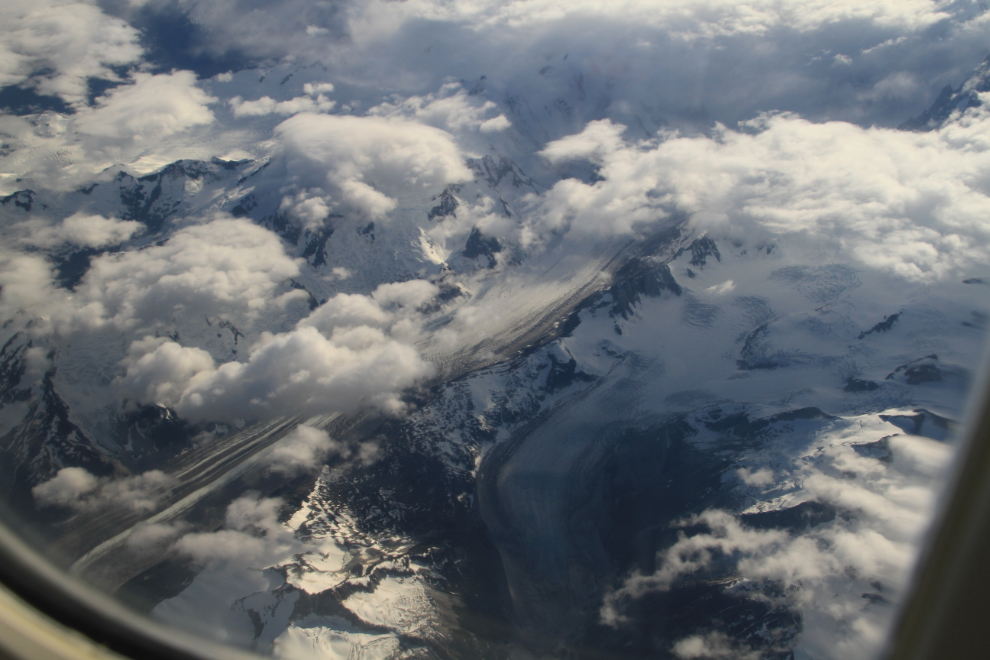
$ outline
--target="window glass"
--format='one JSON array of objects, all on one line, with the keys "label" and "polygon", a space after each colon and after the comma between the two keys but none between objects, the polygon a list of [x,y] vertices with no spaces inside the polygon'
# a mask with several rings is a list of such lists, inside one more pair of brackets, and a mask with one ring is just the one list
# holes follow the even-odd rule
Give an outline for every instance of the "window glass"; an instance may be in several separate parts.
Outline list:
[{"label": "window glass", "polygon": [[984,5],[966,0],[688,0],[556,3],[548,0],[115,2],[8,0],[0,10],[0,488],[7,522],[32,539],[39,553],[141,613],[193,635],[284,658],[876,658],[881,651],[946,479],[969,391],[981,368],[990,310],[990,22]]}]

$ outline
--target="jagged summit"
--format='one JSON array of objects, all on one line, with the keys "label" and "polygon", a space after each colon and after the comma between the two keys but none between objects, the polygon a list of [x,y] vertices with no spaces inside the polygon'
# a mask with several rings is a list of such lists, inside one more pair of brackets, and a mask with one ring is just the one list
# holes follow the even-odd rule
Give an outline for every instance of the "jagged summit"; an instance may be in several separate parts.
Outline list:
[{"label": "jagged summit", "polygon": [[902,130],[919,131],[929,131],[938,129],[957,112],[963,113],[969,108],[976,108],[982,105],[978,93],[990,92],[990,54],[965,82],[955,89],[950,85],[945,86],[929,109],[920,115],[905,122],[897,127]]}]

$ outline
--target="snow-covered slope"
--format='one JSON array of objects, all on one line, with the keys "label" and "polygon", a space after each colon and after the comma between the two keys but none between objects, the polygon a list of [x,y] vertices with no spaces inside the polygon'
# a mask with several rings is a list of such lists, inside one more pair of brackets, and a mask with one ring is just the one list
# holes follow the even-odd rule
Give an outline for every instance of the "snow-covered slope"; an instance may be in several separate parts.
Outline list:
[{"label": "snow-covered slope", "polygon": [[899,127],[904,130],[921,131],[928,131],[939,128],[947,123],[954,114],[958,115],[963,113],[969,108],[979,107],[982,103],[979,94],[990,91],[990,57],[988,57],[972,75],[957,88],[948,85],[942,89],[939,95],[928,110],[904,123]]}]

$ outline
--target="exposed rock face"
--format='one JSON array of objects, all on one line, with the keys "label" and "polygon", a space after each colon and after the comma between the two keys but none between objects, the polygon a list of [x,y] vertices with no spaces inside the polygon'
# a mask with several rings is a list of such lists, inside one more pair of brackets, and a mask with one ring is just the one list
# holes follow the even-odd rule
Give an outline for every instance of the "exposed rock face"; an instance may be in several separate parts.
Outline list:
[{"label": "exposed rock face", "polygon": [[945,86],[929,109],[920,115],[902,124],[898,127],[903,130],[920,131],[929,131],[938,129],[956,112],[965,112],[967,108],[976,108],[982,105],[977,93],[990,91],[990,55],[984,61],[964,83],[955,89],[950,85]]}]

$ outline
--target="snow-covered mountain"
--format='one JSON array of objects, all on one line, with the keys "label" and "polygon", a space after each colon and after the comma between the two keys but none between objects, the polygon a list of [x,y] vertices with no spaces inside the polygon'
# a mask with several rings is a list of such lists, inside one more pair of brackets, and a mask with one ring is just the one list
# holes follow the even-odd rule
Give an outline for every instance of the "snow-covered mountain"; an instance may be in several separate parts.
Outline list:
[{"label": "snow-covered mountain", "polygon": [[[499,654],[518,644],[537,649],[588,646],[635,657],[653,654],[691,633],[710,632],[715,610],[735,643],[785,658],[796,644],[816,644],[801,635],[806,618],[827,618],[831,625],[850,625],[853,617],[889,617],[892,583],[905,563],[851,564],[855,578],[825,570],[823,582],[845,594],[842,617],[800,605],[818,586],[797,598],[776,592],[785,577],[738,570],[723,525],[746,525],[763,545],[810,540],[822,545],[875,532],[894,545],[908,540],[875,526],[877,514],[843,490],[873,495],[910,476],[916,452],[939,452],[962,400],[985,334],[985,283],[973,280],[907,287],[847,264],[791,262],[784,246],[742,247],[711,233],[701,238],[677,221],[649,240],[597,248],[601,254],[548,286],[512,275],[544,269],[546,258],[471,231],[460,250],[434,265],[428,248],[409,250],[414,227],[397,222],[366,233],[337,217],[321,235],[292,229],[271,198],[242,187],[274,166],[184,162],[138,179],[114,172],[89,192],[30,196],[32,206],[81,209],[143,223],[147,230],[117,251],[152,246],[177,232],[184,216],[218,210],[245,214],[273,229],[306,265],[276,291],[306,293],[262,327],[286,328],[347,285],[369,289],[389,279],[413,278],[431,263],[438,293],[421,308],[428,328],[455,323],[458,306],[495,289],[516,308],[433,357],[441,369],[404,419],[373,418],[338,436],[375,455],[367,461],[338,458],[316,476],[288,481],[265,473],[263,457],[207,498],[133,528],[88,570],[128,567],[109,582],[133,599],[151,598],[156,617],[267,651],[361,649],[379,658],[425,650],[457,656]],[[26,352],[38,341],[22,330],[4,347],[8,424],[4,466],[22,466],[10,483],[23,497],[63,467],[81,467],[98,477],[162,469],[172,475],[203,433],[223,434],[223,426],[186,423],[164,406],[120,412],[116,401],[85,410],[86,386],[112,387],[128,347],[42,340],[53,358],[39,385],[28,384]],[[167,543],[192,530],[221,527],[224,504],[249,489],[277,495],[295,489],[277,522],[279,537],[245,564],[193,561],[136,540],[156,530]],[[507,160],[481,159],[472,183],[441,190],[419,209],[421,227],[444,221],[477,189],[497,196],[509,214],[524,175]],[[726,558],[686,581],[635,592],[632,575],[650,581],[660,554],[699,535]],[[246,338],[228,319],[175,316],[166,332],[177,342],[202,346],[218,361],[236,361]],[[104,539],[86,519],[102,510],[61,523],[82,552]],[[365,273],[364,285],[325,277],[342,262]],[[86,280],[85,261],[64,250],[52,258],[83,265],[65,289]],[[178,498],[168,494],[129,520],[132,526]],[[726,519],[700,519],[678,538],[681,521],[716,510]],[[262,583],[244,582],[244,569],[268,568]],[[12,224],[31,210],[16,206],[7,212]],[[405,265],[394,259],[399,244],[406,243]],[[190,491],[165,482],[165,493]]]},{"label": "snow-covered mountain", "polygon": [[[155,615],[183,625],[202,620],[201,632],[216,635],[219,612],[242,613],[254,628],[222,628],[258,650],[290,654],[355,649],[389,658],[417,653],[494,656],[518,644],[535,649],[594,648],[622,657],[651,657],[691,633],[727,634],[740,651],[787,658],[796,646],[812,654],[830,639],[829,633],[865,621],[879,627],[889,615],[905,566],[889,550],[910,547],[912,536],[898,519],[924,516],[917,503],[887,496],[938,477],[958,402],[966,388],[965,356],[978,349],[982,334],[971,326],[972,305],[945,305],[943,294],[910,301],[879,320],[867,284],[845,267],[782,272],[769,254],[744,254],[702,238],[663,266],[646,269],[592,297],[572,317],[566,335],[510,361],[472,372],[439,387],[405,420],[379,422],[359,435],[377,442],[381,456],[372,464],[326,467],[279,532],[295,540],[268,548],[261,563],[273,566],[262,582],[243,584],[243,573],[222,562],[199,574],[185,591],[155,606]],[[746,268],[762,296],[711,294],[705,284]],[[661,576],[660,556],[692,541],[681,575]],[[146,596],[162,586],[158,568],[124,586]],[[690,551],[721,556],[715,565],[691,567]],[[936,326],[943,355],[925,354]],[[981,285],[956,283],[963,296]],[[786,556],[794,566],[776,567]]]},{"label": "snow-covered mountain", "polygon": [[990,57],[988,57],[972,75],[957,88],[948,85],[942,89],[939,95],[928,110],[900,125],[901,130],[926,131],[936,129],[942,126],[956,113],[964,113],[967,108],[979,107],[983,102],[980,98],[980,94],[990,91]]}]

